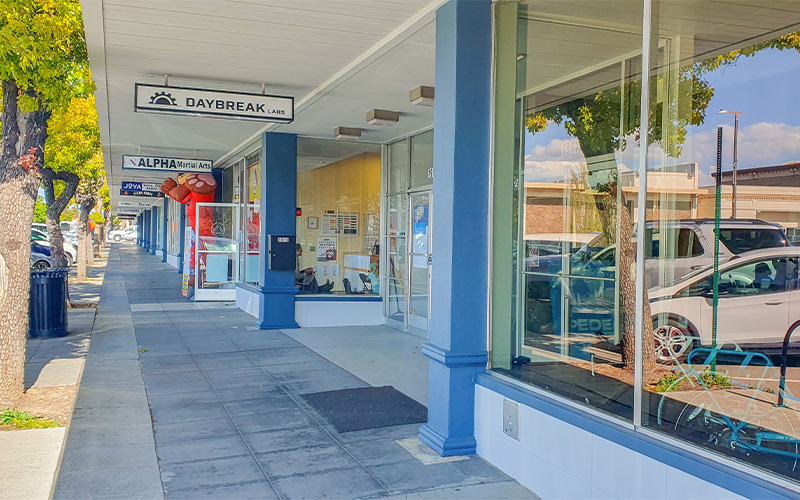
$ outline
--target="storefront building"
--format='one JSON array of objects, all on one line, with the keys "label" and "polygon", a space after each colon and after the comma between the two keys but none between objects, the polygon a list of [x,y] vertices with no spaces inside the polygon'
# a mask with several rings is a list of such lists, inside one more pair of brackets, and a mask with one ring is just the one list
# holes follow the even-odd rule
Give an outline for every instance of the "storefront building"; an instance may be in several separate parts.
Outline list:
[{"label": "storefront building", "polygon": [[[714,241],[714,166],[728,170],[735,140],[741,169],[797,160],[800,59],[800,7],[792,2],[629,0],[594,2],[452,0],[425,5],[400,28],[399,41],[366,54],[364,67],[334,76],[330,86],[298,101],[295,122],[253,129],[215,161],[216,198],[199,206],[213,213],[213,235],[197,227],[194,300],[234,300],[262,330],[319,326],[387,325],[427,339],[422,353],[430,359],[428,421],[419,438],[442,456],[477,453],[543,498],[792,498],[800,488],[800,386],[793,366],[781,386],[780,345],[799,322],[798,253],[786,247],[785,230],[797,227],[795,217],[754,221],[750,214],[789,212],[790,188],[739,186],[739,214],[731,212],[731,190],[724,190],[717,280],[713,271]],[[139,244],[182,271],[188,256],[185,207],[166,197],[138,215]],[[363,103],[358,96],[388,80],[380,77],[392,69],[393,80]],[[288,266],[276,265],[286,243],[295,251]],[[733,133],[733,109],[751,124]],[[717,127],[721,127],[721,156],[718,161]]]}]

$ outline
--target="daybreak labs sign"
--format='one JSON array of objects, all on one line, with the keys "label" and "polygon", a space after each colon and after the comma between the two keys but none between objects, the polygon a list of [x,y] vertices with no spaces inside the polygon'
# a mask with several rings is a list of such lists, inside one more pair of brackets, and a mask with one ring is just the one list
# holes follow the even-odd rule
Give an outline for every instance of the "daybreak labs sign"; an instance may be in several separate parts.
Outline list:
[{"label": "daybreak labs sign", "polygon": [[213,166],[213,160],[189,159],[154,156],[145,156],[123,155],[123,169],[138,170],[164,171],[185,172],[192,172],[211,173]]},{"label": "daybreak labs sign", "polygon": [[135,83],[135,111],[183,114],[244,119],[283,123],[292,122],[294,117],[294,98],[290,97],[181,87],[163,86]]}]

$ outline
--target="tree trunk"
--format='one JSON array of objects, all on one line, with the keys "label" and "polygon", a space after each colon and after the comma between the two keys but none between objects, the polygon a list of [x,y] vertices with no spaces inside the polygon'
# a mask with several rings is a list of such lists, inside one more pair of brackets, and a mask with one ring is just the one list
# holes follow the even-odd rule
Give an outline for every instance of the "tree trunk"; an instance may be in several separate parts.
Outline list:
[{"label": "tree trunk", "polygon": [[[635,315],[636,311],[635,302],[635,284],[636,244],[633,240],[633,225],[624,195],[622,196],[617,211],[619,219],[620,233],[618,238],[619,280],[621,299],[623,361],[627,369],[633,370],[635,357]],[[642,318],[643,324],[643,371],[645,378],[657,368],[653,335],[653,323],[646,286],[644,290]],[[640,237],[644,237],[644,232],[640,230]]]},{"label": "tree trunk", "polygon": [[3,94],[2,129],[0,141],[0,400],[12,404],[22,396],[24,389],[24,368],[26,344],[29,323],[30,263],[30,229],[39,182],[37,170],[41,164],[46,136],[46,122],[49,113],[42,109],[34,112],[18,114],[18,103],[19,90],[14,80],[3,80],[2,85]]},{"label": "tree trunk", "polygon": [[[60,219],[61,215],[74,195],[80,181],[76,174],[69,172],[55,172],[49,168],[44,168],[42,172],[42,181],[43,187],[47,194],[47,201],[46,220],[52,257],[55,267],[67,267],[67,260],[63,248],[64,241],[60,226]],[[54,180],[64,181],[65,185],[64,189],[59,197],[55,198]]]},{"label": "tree trunk", "polygon": [[79,195],[78,200],[80,208],[79,227],[79,239],[77,278],[78,281],[86,281],[87,277],[87,265],[90,261],[89,259],[93,257],[93,246],[89,224],[89,215],[95,204],[93,197],[83,195]]}]

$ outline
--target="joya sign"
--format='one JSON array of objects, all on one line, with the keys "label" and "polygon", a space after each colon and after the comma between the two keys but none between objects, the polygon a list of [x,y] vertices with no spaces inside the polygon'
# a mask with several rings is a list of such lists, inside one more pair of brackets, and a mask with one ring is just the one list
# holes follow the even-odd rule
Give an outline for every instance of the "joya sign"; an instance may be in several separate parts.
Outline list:
[{"label": "joya sign", "polygon": [[127,191],[160,191],[160,185],[155,183],[150,183],[130,181],[123,181],[121,185],[121,189]]},{"label": "joya sign", "polygon": [[290,97],[181,87],[172,87],[135,83],[135,111],[158,112],[199,115],[258,120],[283,123],[292,122],[294,117],[294,98]]},{"label": "joya sign", "polygon": [[123,169],[154,170],[163,170],[179,172],[196,172],[211,173],[213,166],[212,160],[189,159],[165,157],[153,156],[143,156],[123,155]]}]

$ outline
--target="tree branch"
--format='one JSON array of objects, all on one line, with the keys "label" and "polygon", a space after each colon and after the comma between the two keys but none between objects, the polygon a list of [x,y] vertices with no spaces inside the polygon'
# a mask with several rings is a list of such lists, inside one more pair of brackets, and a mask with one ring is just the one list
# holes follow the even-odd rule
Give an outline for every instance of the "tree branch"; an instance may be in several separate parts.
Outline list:
[{"label": "tree branch", "polygon": [[2,82],[3,101],[2,118],[2,131],[0,135],[2,139],[2,149],[0,152],[0,168],[7,168],[13,164],[18,158],[17,145],[18,145],[20,133],[18,119],[18,95],[19,91],[15,79],[9,79]]},{"label": "tree branch", "polygon": [[[74,173],[64,171],[56,172],[49,168],[42,169],[43,182],[47,196],[47,208],[48,212],[54,212],[55,216],[59,217],[75,194],[80,181],[78,175]],[[60,196],[56,198],[54,192],[54,181],[63,181],[66,185]]]}]

